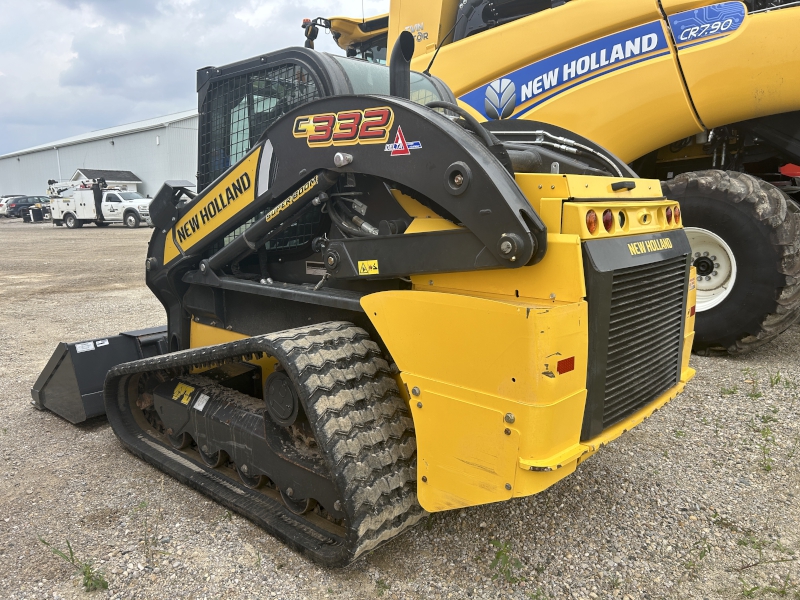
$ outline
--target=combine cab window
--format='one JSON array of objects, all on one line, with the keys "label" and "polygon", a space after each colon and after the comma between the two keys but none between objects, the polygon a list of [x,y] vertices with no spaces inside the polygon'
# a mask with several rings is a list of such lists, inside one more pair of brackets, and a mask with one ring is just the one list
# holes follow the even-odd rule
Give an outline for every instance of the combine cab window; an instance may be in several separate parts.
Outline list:
[{"label": "combine cab window", "polygon": [[318,82],[306,69],[296,64],[285,64],[270,68],[259,70],[211,83],[200,110],[200,132],[198,166],[198,189],[202,190],[246,154],[268,126],[294,107],[319,98]]},{"label": "combine cab window", "polygon": [[474,0],[470,2],[462,2],[459,6],[457,17],[457,24],[454,35],[454,42],[481,32],[545,10],[556,8],[571,0]]},{"label": "combine cab window", "polygon": [[381,64],[386,64],[387,58],[386,54],[387,50],[387,35],[385,34],[360,43],[355,43],[350,46],[347,51],[347,56],[364,60],[370,62]]}]

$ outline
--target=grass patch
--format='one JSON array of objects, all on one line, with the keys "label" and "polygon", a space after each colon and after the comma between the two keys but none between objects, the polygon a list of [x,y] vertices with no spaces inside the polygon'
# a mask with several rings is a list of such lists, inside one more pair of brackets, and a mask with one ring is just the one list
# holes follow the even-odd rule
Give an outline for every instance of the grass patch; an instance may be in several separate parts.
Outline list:
[{"label": "grass patch", "polygon": [[692,548],[689,554],[689,558],[684,562],[684,566],[692,577],[697,577],[701,562],[711,551],[711,546],[706,537],[704,537],[694,543]]},{"label": "grass patch", "polygon": [[506,541],[491,540],[490,544],[496,549],[494,558],[490,564],[490,568],[496,571],[492,576],[493,580],[501,577],[508,583],[517,583],[525,579],[517,575],[517,571],[522,568],[522,564],[517,558],[513,557],[510,543]]},{"label": "grass patch", "polygon": [[39,541],[50,549],[53,554],[61,558],[72,566],[83,578],[82,584],[85,591],[92,591],[108,589],[108,583],[101,572],[95,570],[91,561],[81,561],[76,558],[70,542],[66,539],[67,548],[67,552],[58,549],[38,535]]}]

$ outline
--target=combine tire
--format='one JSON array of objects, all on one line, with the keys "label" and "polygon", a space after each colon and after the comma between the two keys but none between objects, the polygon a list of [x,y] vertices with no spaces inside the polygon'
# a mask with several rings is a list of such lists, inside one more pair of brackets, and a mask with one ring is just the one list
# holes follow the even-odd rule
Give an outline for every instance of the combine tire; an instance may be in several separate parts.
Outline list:
[{"label": "combine tire", "polygon": [[[123,444],[136,455],[251,520],[317,562],[330,566],[343,566],[388,541],[421,519],[425,514],[416,499],[416,444],[412,419],[391,372],[378,347],[364,330],[344,322],[330,322],[131,362],[112,368],[107,377],[104,392],[108,420]],[[268,355],[278,360],[280,377],[288,377],[293,391],[270,401],[282,405],[299,402],[297,421],[282,426],[274,422],[264,400],[226,388],[196,371],[249,361]]]},{"label": "combine tire", "polygon": [[680,202],[684,226],[692,248],[694,265],[697,270],[697,317],[693,350],[702,353],[726,352],[732,354],[745,353],[775,338],[800,318],[800,211],[795,203],[774,186],[750,175],[731,171],[709,170],[684,173],[662,184],[665,196]]}]

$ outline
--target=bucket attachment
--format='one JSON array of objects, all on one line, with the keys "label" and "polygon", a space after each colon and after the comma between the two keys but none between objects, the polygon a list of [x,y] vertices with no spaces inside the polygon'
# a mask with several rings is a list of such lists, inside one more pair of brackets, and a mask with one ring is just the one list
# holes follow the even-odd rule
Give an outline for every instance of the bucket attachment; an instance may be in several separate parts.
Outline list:
[{"label": "bucket attachment", "polygon": [[75,424],[105,413],[103,387],[107,371],[119,364],[167,353],[167,343],[166,326],[152,328],[122,333],[116,336],[80,342],[59,343],[56,349],[31,390],[33,406],[41,411],[47,409]]}]

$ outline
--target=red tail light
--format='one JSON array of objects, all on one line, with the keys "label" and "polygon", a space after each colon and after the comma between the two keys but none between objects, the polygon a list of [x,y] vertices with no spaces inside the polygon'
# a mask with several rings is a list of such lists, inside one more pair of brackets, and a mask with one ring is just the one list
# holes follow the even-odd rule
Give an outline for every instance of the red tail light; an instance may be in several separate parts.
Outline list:
[{"label": "red tail light", "polygon": [[672,224],[673,213],[672,209],[668,207],[666,210],[666,219],[668,224]]},{"label": "red tail light", "polygon": [[681,213],[680,209],[677,205],[674,210],[674,216],[675,222],[676,224],[680,224]]},{"label": "red tail light", "polygon": [[610,209],[606,209],[603,214],[603,221],[604,227],[607,232],[611,232],[612,228],[613,228],[614,220],[612,212]]},{"label": "red tail light", "polygon": [[598,225],[598,220],[597,215],[594,210],[589,210],[586,215],[586,224],[589,232],[592,234],[596,233]]}]

